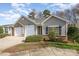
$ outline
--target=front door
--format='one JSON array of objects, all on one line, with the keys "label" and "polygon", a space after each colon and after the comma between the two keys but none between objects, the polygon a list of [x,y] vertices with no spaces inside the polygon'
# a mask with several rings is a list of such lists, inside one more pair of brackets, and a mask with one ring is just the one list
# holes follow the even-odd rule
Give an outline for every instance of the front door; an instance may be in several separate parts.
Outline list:
[{"label": "front door", "polygon": [[42,35],[42,26],[39,26],[37,27],[38,31],[38,35]]},{"label": "front door", "polygon": [[12,27],[12,36],[14,36],[14,27]]}]

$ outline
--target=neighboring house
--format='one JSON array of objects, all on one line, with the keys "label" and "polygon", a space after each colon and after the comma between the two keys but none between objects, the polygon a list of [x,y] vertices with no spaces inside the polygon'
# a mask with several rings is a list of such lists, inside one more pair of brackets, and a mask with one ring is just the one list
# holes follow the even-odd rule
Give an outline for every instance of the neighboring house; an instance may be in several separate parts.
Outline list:
[{"label": "neighboring house", "polygon": [[52,30],[57,33],[55,34],[58,36],[67,36],[67,30],[69,29],[67,29],[69,21],[67,21],[67,20],[57,16],[53,15],[52,15],[47,18],[41,17],[43,18],[36,18],[32,19],[28,17],[23,16],[19,18],[19,19],[15,24],[11,25],[3,25],[4,33],[6,33],[6,32],[11,35],[16,36],[24,36],[25,37],[31,35],[47,35],[49,32],[50,31]]},{"label": "neighboring house", "polygon": [[4,34],[5,33],[7,33],[13,36],[14,34],[14,25],[12,24],[6,24],[8,25],[3,25]]}]

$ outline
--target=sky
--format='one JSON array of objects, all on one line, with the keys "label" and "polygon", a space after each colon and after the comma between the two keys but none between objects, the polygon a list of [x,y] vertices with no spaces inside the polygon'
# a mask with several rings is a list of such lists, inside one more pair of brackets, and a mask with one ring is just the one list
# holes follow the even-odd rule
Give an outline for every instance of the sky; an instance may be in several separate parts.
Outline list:
[{"label": "sky", "polygon": [[76,5],[74,2],[74,4],[70,3],[71,4],[67,3],[0,3],[0,25],[11,24],[15,23],[19,18],[21,15],[27,16],[29,13],[30,11],[31,13],[32,9],[35,9],[37,12],[42,11],[46,9],[50,10],[51,12],[60,11],[66,9],[68,9]]}]

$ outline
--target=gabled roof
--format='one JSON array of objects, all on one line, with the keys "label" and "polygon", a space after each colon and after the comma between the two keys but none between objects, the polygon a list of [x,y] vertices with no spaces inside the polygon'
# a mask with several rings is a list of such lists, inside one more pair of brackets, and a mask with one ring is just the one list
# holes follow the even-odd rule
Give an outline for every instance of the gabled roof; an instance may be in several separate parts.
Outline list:
[{"label": "gabled roof", "polygon": [[70,22],[66,19],[59,17],[55,15],[52,15],[50,16],[43,21],[42,24],[48,20],[52,17],[53,17],[57,18],[61,20],[69,23]]},{"label": "gabled roof", "polygon": [[5,27],[9,26],[13,27],[15,24],[19,23],[20,19],[22,22],[23,17],[25,20],[28,20],[36,25],[41,25],[52,17],[53,17],[57,18],[61,20],[69,23],[69,21],[63,18],[59,17],[55,15],[52,15],[47,18],[44,17],[32,19],[28,17],[22,16],[19,18],[18,19],[14,24],[8,25],[4,25]]},{"label": "gabled roof", "polygon": [[36,22],[30,18],[23,16],[22,16],[19,18],[18,19],[15,23],[14,25],[24,18],[25,19],[26,19],[34,23],[35,25],[36,23]]},{"label": "gabled roof", "polygon": [[13,27],[15,25],[11,24],[6,24],[8,25],[1,25],[4,27]]}]

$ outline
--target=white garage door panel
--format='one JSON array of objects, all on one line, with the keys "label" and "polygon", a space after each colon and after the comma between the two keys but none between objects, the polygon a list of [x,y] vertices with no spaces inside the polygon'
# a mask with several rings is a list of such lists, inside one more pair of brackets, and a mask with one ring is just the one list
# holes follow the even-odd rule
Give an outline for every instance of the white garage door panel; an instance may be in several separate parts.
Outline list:
[{"label": "white garage door panel", "polygon": [[15,36],[21,36],[22,34],[22,28],[21,27],[17,27],[16,29],[15,27]]},{"label": "white garage door panel", "polygon": [[27,25],[26,28],[26,36],[32,35],[36,34],[35,33],[34,25]]}]

